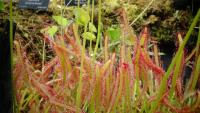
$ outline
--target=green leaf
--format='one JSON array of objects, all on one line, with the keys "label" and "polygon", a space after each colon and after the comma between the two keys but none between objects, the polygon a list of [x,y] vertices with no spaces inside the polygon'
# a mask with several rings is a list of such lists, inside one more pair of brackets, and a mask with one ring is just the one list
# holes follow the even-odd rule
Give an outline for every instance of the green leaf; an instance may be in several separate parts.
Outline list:
[{"label": "green leaf", "polygon": [[108,35],[112,42],[119,41],[120,40],[121,32],[119,27],[117,28],[112,28],[112,27],[107,30]]},{"label": "green leaf", "polygon": [[75,16],[76,20],[77,23],[84,26],[84,25],[88,24],[89,20],[90,22],[90,17],[88,12],[81,8],[76,8],[74,11]]},{"label": "green leaf", "polygon": [[90,22],[89,25],[89,31],[91,32],[95,32],[96,34],[97,30],[93,23]]},{"label": "green leaf", "polygon": [[3,1],[0,0],[0,11],[4,10],[4,5]]},{"label": "green leaf", "polygon": [[61,16],[53,16],[53,18],[57,23],[59,25],[63,27],[65,27],[69,25],[69,21],[65,18]]},{"label": "green leaf", "polygon": [[58,27],[56,26],[52,26],[48,28],[48,33],[52,38],[58,30]]},{"label": "green leaf", "polygon": [[94,41],[96,38],[96,37],[93,33],[89,32],[86,32],[82,34],[82,37],[88,39],[86,40],[90,40]]}]

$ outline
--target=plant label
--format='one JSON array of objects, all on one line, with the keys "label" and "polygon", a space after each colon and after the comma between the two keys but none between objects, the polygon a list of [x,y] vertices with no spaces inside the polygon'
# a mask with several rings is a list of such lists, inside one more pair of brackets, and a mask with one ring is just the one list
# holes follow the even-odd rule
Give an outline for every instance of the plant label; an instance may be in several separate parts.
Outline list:
[{"label": "plant label", "polygon": [[28,9],[32,9],[47,10],[48,8],[49,0],[20,0],[18,6],[19,8],[26,9],[24,8]]},{"label": "plant label", "polygon": [[[70,6],[77,6],[78,4],[78,0],[65,0],[65,5]],[[80,4],[80,5],[87,4],[88,0],[79,0]],[[92,4],[92,0],[90,0],[91,2]]]}]

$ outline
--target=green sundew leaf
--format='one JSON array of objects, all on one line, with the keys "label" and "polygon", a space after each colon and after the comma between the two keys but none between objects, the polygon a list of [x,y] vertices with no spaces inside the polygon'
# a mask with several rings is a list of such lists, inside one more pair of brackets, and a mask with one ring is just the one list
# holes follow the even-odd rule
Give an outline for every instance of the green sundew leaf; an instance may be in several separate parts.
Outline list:
[{"label": "green sundew leaf", "polygon": [[93,23],[90,22],[89,25],[89,31],[91,32],[95,32],[96,34],[97,30]]},{"label": "green sundew leaf", "polygon": [[140,41],[140,46],[144,46],[145,40],[145,38],[143,36]]},{"label": "green sundew leaf", "polygon": [[56,26],[50,26],[52,27],[48,28],[48,33],[52,38],[58,30],[58,27]]},{"label": "green sundew leaf", "polygon": [[0,11],[4,10],[4,5],[3,1],[0,0]]},{"label": "green sundew leaf", "polygon": [[111,28],[110,27],[107,31],[108,33],[108,35],[112,42],[115,42],[120,40],[121,33],[120,28],[115,28],[117,29]]},{"label": "green sundew leaf", "polygon": [[200,55],[199,55],[197,60],[196,63],[197,61],[196,66],[194,70],[194,74],[191,81],[192,81],[191,84],[192,82],[191,87],[192,92],[194,90],[197,83],[198,83],[198,79],[200,74]]},{"label": "green sundew leaf", "polygon": [[53,16],[53,18],[57,23],[59,25],[63,27],[67,27],[65,26],[69,25],[69,21],[65,18],[61,16]]},{"label": "green sundew leaf", "polygon": [[88,40],[90,40],[94,41],[96,38],[96,37],[93,33],[89,32],[86,32],[82,34],[82,37]]},{"label": "green sundew leaf", "polygon": [[178,59],[176,63],[173,76],[172,80],[171,87],[169,94],[170,98],[172,98],[174,91],[175,93],[175,88],[180,71],[181,72],[180,68],[181,70],[180,66],[181,68],[181,63],[183,56],[183,52],[184,54],[183,50],[180,55],[179,54]]},{"label": "green sundew leaf", "polygon": [[82,8],[76,8],[74,11],[75,19],[76,17],[76,22],[81,25],[85,25],[89,23],[90,19],[89,13]]}]

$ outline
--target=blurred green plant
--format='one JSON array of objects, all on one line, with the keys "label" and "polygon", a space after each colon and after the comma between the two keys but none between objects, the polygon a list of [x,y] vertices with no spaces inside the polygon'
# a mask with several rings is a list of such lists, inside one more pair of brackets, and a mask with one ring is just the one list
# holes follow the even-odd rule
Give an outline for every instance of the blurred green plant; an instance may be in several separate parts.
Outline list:
[{"label": "blurred green plant", "polygon": [[89,13],[82,8],[77,8],[74,10],[75,18],[77,23],[84,26],[88,24],[90,20],[90,16]]},{"label": "blurred green plant", "polygon": [[49,36],[53,38],[57,31],[58,31],[58,27],[56,26],[52,26],[48,28],[48,32]]},{"label": "blurred green plant", "polygon": [[[55,34],[59,31],[61,31],[61,29],[65,28],[63,29],[65,29],[73,22],[67,19],[62,16],[52,16],[52,17],[54,20],[58,25],[56,25],[48,26],[48,27],[41,30],[39,31],[42,33],[44,33],[46,31],[49,35],[49,36],[53,38]],[[61,26],[60,30],[59,28],[59,26]]]},{"label": "blurred green plant", "polygon": [[113,42],[120,41],[121,31],[122,30],[118,27],[115,28],[113,27],[109,28],[108,28],[107,32],[109,37],[111,41],[111,44]]},{"label": "blurred green plant", "polygon": [[0,0],[0,11],[4,10],[4,4],[2,0]]},{"label": "blurred green plant", "polygon": [[88,40],[95,41],[96,37],[93,33],[89,32],[85,32],[82,34],[83,38],[84,38]]},{"label": "blurred green plant", "polygon": [[63,27],[67,27],[70,23],[70,21],[65,18],[61,16],[54,16],[52,17],[57,23],[57,24]]}]

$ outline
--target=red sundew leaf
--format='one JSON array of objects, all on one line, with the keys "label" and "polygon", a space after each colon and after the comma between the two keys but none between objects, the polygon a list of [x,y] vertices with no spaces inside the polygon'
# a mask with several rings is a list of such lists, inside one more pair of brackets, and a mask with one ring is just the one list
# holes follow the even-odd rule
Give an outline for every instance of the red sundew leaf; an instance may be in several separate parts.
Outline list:
[{"label": "red sundew leaf", "polygon": [[73,74],[72,71],[72,62],[69,57],[71,56],[69,54],[66,50],[66,48],[57,44],[56,44],[53,46],[57,56],[58,56],[59,62],[62,66],[63,81],[64,80],[65,81],[68,76],[72,74]]},{"label": "red sundew leaf", "polygon": [[[80,68],[75,66],[73,66],[72,72],[73,74],[68,75],[67,80],[65,83],[66,84],[68,88],[72,90],[73,89],[75,89],[75,87],[78,82],[79,78]],[[58,77],[61,78],[61,79],[53,80],[46,83],[47,84],[49,84],[61,82],[62,79],[62,71],[61,66],[59,63],[55,65],[54,68],[54,73],[57,73]],[[61,76],[59,76],[60,74]]]},{"label": "red sundew leaf", "polygon": [[180,108],[178,108],[173,105],[170,103],[168,97],[167,99],[168,95],[168,92],[167,92],[162,96],[161,103],[162,104],[163,104],[167,106],[167,107],[171,109],[172,112],[179,113],[194,113],[190,111],[191,109],[192,108],[187,106]]},{"label": "red sundew leaf", "polygon": [[15,88],[19,90],[16,90],[16,96],[18,101],[22,100],[21,99],[21,95],[22,96],[20,92],[21,88],[23,88],[24,83],[23,81],[25,77],[24,75],[27,75],[27,70],[24,68],[26,68],[25,63],[25,61],[22,55],[22,52],[20,46],[18,42],[15,42],[17,50],[17,54],[18,58],[16,65],[14,67],[13,74],[14,78],[13,76],[14,80],[13,79],[15,87]]},{"label": "red sundew leaf", "polygon": [[[156,95],[149,97],[148,102],[149,103],[153,102],[156,98]],[[162,99],[167,97],[169,92],[167,90],[163,95],[161,101]]]},{"label": "red sundew leaf", "polygon": [[131,74],[131,70],[129,64],[125,63],[122,63],[122,65],[120,71],[121,75],[119,76],[123,76],[122,83],[122,90],[120,98],[119,97],[120,100],[118,101],[122,101],[122,98],[121,98],[123,95],[126,99],[129,98],[128,101],[130,99],[130,95],[133,94],[131,92],[133,91],[129,91],[133,88],[132,85],[134,83],[130,83],[133,81],[131,81],[132,77]]},{"label": "red sundew leaf", "polygon": [[[182,77],[185,66],[185,52],[184,50],[184,54],[183,52],[184,56],[183,54],[181,58],[181,63],[180,63],[178,71],[178,75],[176,75],[176,78],[173,77],[175,77],[174,72],[174,70],[171,71],[173,72],[171,72],[169,77],[167,81],[167,85],[169,89],[170,88],[172,84],[172,79],[177,79],[175,82],[177,82],[175,84],[177,85],[174,86],[176,90],[176,94],[180,101],[181,100],[183,99],[183,90],[182,83],[183,85],[182,81]],[[174,69],[177,65],[175,63]],[[181,42],[181,39],[180,40]]]},{"label": "red sundew leaf", "polygon": [[16,44],[17,54],[17,59],[18,57],[16,65],[14,66],[13,75],[14,80],[13,78],[13,80],[16,90],[17,88],[16,92],[16,96],[19,103],[21,99],[22,94],[21,96],[21,89],[23,88],[27,88],[25,84],[29,84],[28,81],[29,83],[28,78],[29,80],[28,76],[29,77],[28,75],[31,75],[33,71],[32,65],[30,63],[27,57],[25,52],[24,51],[21,47],[20,45],[22,44],[18,43],[20,42],[14,41],[15,46]]},{"label": "red sundew leaf", "polygon": [[52,88],[44,84],[42,84],[32,76],[30,76],[30,79],[32,84],[36,89],[41,96],[42,94],[42,97],[46,98],[44,99],[49,99],[57,94],[56,93],[55,90],[54,92]]},{"label": "red sundew leaf", "polygon": [[139,42],[138,42],[140,47],[147,49],[148,41],[149,35],[149,31],[147,27],[145,26],[139,37]]},{"label": "red sundew leaf", "polygon": [[[103,75],[101,79],[101,84],[100,82],[101,86],[101,102],[102,100],[101,104],[106,108],[108,108],[109,103],[110,101],[109,102],[109,97],[111,97],[111,92],[113,91],[109,91],[113,89],[114,88],[111,88],[114,83],[112,82],[111,81],[112,78],[116,79],[114,78],[117,78],[111,75],[110,77],[111,72],[112,73],[114,67],[113,63],[114,65],[115,59],[115,54],[113,54],[111,59],[107,61],[107,67],[105,63],[103,67],[101,67],[101,75]],[[109,86],[106,86],[106,80],[109,79]],[[105,74],[102,74],[103,73]]]},{"label": "red sundew leaf", "polygon": [[101,81],[101,103],[104,107],[106,104],[106,78],[104,76]]},{"label": "red sundew leaf", "polygon": [[170,89],[172,82],[173,73],[172,71],[167,81],[167,85],[169,89]]},{"label": "red sundew leaf", "polygon": [[[67,48],[61,47],[57,43],[47,36],[44,36],[45,38],[50,44],[54,50],[56,53],[57,51],[57,55],[59,55],[58,53],[60,50],[62,54],[63,51],[65,54],[68,54],[68,56],[71,55],[77,58],[77,59],[76,63],[80,63],[81,59],[81,54],[82,46],[77,44],[74,38],[69,36],[66,32],[64,38],[64,40],[65,38],[68,42],[69,40],[69,44],[67,44],[72,46],[72,50],[70,50],[70,49],[66,47]],[[90,58],[86,55],[85,54],[84,63],[84,70],[88,70],[85,72],[90,73],[91,73],[91,69],[92,67],[91,62],[93,62],[91,58]],[[95,61],[95,65],[97,65],[101,66],[103,64],[99,63],[101,62]],[[59,36],[58,41],[61,41],[63,38],[64,37]]]},{"label": "red sundew leaf", "polygon": [[176,113],[180,113],[180,110],[172,105],[171,104],[167,98],[163,98],[162,103],[167,106],[167,107],[171,109],[171,111]]},{"label": "red sundew leaf", "polygon": [[30,79],[32,84],[36,90],[44,99],[49,101],[51,103],[57,106],[65,108],[72,111],[76,111],[81,112],[80,109],[77,108],[73,106],[68,106],[63,104],[64,102],[60,99],[56,98],[57,94],[52,88],[47,85],[41,83],[32,76],[30,76]]},{"label": "red sundew leaf", "polygon": [[162,97],[158,106],[161,106],[163,103],[163,99],[164,101],[165,97],[166,99],[169,93],[167,90],[162,96]]},{"label": "red sundew leaf", "polygon": [[112,61],[110,60],[108,60],[101,68],[100,72],[103,78],[104,75],[105,77],[105,75],[108,70],[110,66]]},{"label": "red sundew leaf", "polygon": [[55,65],[58,63],[58,59],[56,56],[55,58],[46,64],[45,65],[42,70],[42,74],[41,78],[43,78],[43,79],[48,81],[48,79],[49,75],[53,73]]},{"label": "red sundew leaf", "polygon": [[140,71],[141,71],[140,67],[144,67],[148,70],[149,69],[153,71],[156,75],[159,75],[155,77],[159,80],[160,80],[162,75],[164,75],[164,73],[165,73],[163,69],[154,64],[150,57],[149,56],[147,50],[147,46],[149,35],[149,33],[147,27],[145,27],[141,33],[140,35],[140,39],[138,40],[136,45],[134,49],[135,53],[134,55],[139,55],[138,57],[140,58],[138,59],[137,63],[135,58],[136,56],[133,57],[133,64],[138,65],[139,65],[139,69],[139,73],[141,73]]},{"label": "red sundew leaf", "polygon": [[[152,60],[142,51],[139,52],[140,56],[139,54],[139,61],[138,59],[139,63],[138,61],[139,71],[139,76],[141,72],[141,68],[140,70],[141,67],[146,68],[146,70],[151,70],[157,75],[159,75],[155,77],[159,80],[161,80],[162,75],[164,75],[164,73],[165,73],[163,69],[154,64]],[[135,58],[134,57],[132,61],[134,65],[135,64],[136,64]]]},{"label": "red sundew leaf", "polygon": [[183,100],[183,95],[182,82],[181,78],[179,77],[177,81],[176,82],[176,92],[177,96],[179,99],[179,101]]},{"label": "red sundew leaf", "polygon": [[[183,55],[180,68],[179,71],[180,71],[179,76],[179,78],[176,82],[177,95],[181,101],[183,98],[183,90],[182,83],[183,85],[182,81],[183,83],[182,78],[183,72],[185,68],[185,62],[186,64],[185,59],[185,55],[184,55]],[[185,52],[183,53],[185,54]]]},{"label": "red sundew leaf", "polygon": [[128,94],[127,89],[129,85],[130,87],[130,82],[126,80],[128,79],[126,78],[130,79],[130,76],[128,74],[130,70],[128,68],[126,69],[122,67],[120,70],[120,74],[121,72],[120,76],[122,76],[121,83],[122,81],[121,85],[122,83],[121,88],[122,86],[121,91],[121,93],[118,98],[118,101],[122,101],[122,96],[128,96],[125,94]]},{"label": "red sundew leaf", "polygon": [[[77,45],[73,39],[69,39],[71,43],[72,46],[73,44],[72,48],[73,47],[71,51],[69,48],[60,47],[58,44],[54,43],[53,42],[53,46],[54,50],[58,52],[57,48],[58,49],[60,49],[60,53],[65,52],[63,53],[68,54],[63,56],[71,55],[77,58],[77,59],[76,63],[80,63],[81,59],[81,54],[80,54],[81,52],[79,51],[83,49],[79,48],[82,46]],[[91,74],[91,69],[93,68],[91,63],[93,62],[91,58],[86,55],[84,55],[85,59],[84,57],[84,70],[87,74]],[[96,66],[97,65],[101,66],[102,64],[100,62],[96,61],[94,62]],[[65,59],[69,62],[71,61],[69,60]],[[68,63],[67,64],[68,66]]]},{"label": "red sundew leaf", "polygon": [[82,93],[81,97],[81,101],[83,102],[88,99],[86,98],[89,96],[90,86],[91,88],[90,79],[91,79],[90,76],[86,75],[83,75],[82,84],[83,82],[83,89],[82,87],[81,92],[82,90],[81,95]]},{"label": "red sundew leaf", "polygon": [[118,91],[119,89],[118,90],[119,85],[120,77],[118,72],[115,82],[114,80],[114,87],[112,92],[113,92],[110,98],[110,102],[108,107],[107,110],[109,112],[111,112],[112,108],[115,103],[117,96]]},{"label": "red sundew leaf", "polygon": [[110,67],[112,64],[112,62],[115,62],[113,60],[115,56],[115,55],[111,58],[113,59],[108,60],[100,69],[100,76],[101,74],[100,78],[100,82],[101,86],[100,84],[101,90],[101,96],[100,94],[101,98],[101,104],[104,105],[106,104],[106,77],[109,77],[105,75],[108,75],[109,73],[108,74]]},{"label": "red sundew leaf", "polygon": [[70,36],[69,34],[65,33],[64,37],[69,43],[72,47],[73,48],[72,52],[73,51],[77,54],[81,54],[81,50],[82,46],[77,44],[75,39],[71,37]]},{"label": "red sundew leaf", "polygon": [[[145,27],[143,31],[142,31],[140,35],[140,39],[138,40],[136,45],[134,49],[135,53],[133,57],[133,61],[132,59],[133,64],[135,64],[135,70],[136,70],[137,67],[136,68],[137,64],[139,66],[138,68],[139,72],[138,73],[140,76],[141,70],[140,68],[143,67],[144,69],[144,66],[146,70],[152,70],[154,74],[155,73],[157,75],[159,75],[155,77],[160,81],[161,80],[161,76],[165,74],[163,73],[165,73],[163,69],[154,64],[151,58],[150,58],[146,49],[147,49],[147,45],[149,36],[149,33],[147,27]],[[138,58],[136,61],[136,57]]]},{"label": "red sundew leaf", "polygon": [[[75,89],[75,87],[79,80],[79,75],[80,71],[77,67],[73,67],[73,75],[70,75],[67,82],[69,88],[71,89]],[[88,82],[89,82],[89,81],[88,80]]]},{"label": "red sundew leaf", "polygon": [[149,69],[153,69],[151,70],[156,74],[160,75],[164,75],[165,71],[161,68],[154,64],[152,60],[146,59],[144,54],[141,52],[140,57],[140,61],[142,61],[146,64],[143,65],[147,65]]},{"label": "red sundew leaf", "polygon": [[86,98],[84,99],[87,101],[89,101],[92,97],[94,92],[96,80],[96,76],[91,76],[93,77],[89,79],[91,80],[87,82],[90,82],[90,87],[88,93],[87,91],[88,94]]}]

